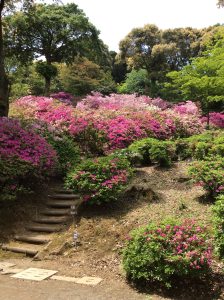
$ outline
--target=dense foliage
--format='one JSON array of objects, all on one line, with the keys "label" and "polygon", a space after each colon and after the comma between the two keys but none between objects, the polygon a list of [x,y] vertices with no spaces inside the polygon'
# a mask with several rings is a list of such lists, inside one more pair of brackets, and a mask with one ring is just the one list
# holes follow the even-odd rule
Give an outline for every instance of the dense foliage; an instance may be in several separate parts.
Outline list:
[{"label": "dense foliage", "polygon": [[176,147],[175,142],[169,141],[160,141],[156,139],[150,138],[146,138],[135,142],[128,147],[128,156],[131,162],[135,164],[148,165],[154,163],[158,163],[161,167],[166,167],[170,166],[173,160],[176,159]]},{"label": "dense foliage", "polygon": [[210,195],[214,197],[216,195],[224,192],[224,157],[218,156],[210,156],[212,157],[207,157],[203,160],[194,162],[189,171],[193,179],[197,184],[202,186],[207,190]]},{"label": "dense foliage", "polygon": [[144,282],[151,281],[157,281],[161,282],[167,286],[171,286],[173,277],[177,275],[180,279],[187,276],[195,277],[199,277],[207,272],[209,269],[211,261],[211,249],[205,227],[199,225],[192,220],[187,220],[179,224],[177,221],[168,221],[158,225],[151,223],[147,226],[135,230],[131,233],[123,253],[123,266],[127,275],[131,280]]},{"label": "dense foliage", "polygon": [[216,252],[220,258],[224,259],[224,195],[219,195],[216,199],[215,203],[213,206],[213,216],[214,232],[215,244],[215,248]]},{"label": "dense foliage", "polygon": [[0,179],[1,183],[0,188],[1,194],[1,198],[11,198],[15,197],[17,192],[27,187],[40,181],[51,174],[55,168],[56,160],[56,153],[46,140],[37,134],[32,130],[26,130],[21,127],[19,121],[2,117],[4,118],[0,118],[0,160],[1,164],[0,173]]},{"label": "dense foliage", "polygon": [[7,50],[7,57],[15,57],[22,62],[31,62],[38,57],[44,58],[44,61],[40,62],[36,65],[38,73],[44,77],[45,81],[45,93],[49,95],[51,80],[57,73],[57,67],[52,63],[71,62],[78,56],[85,56],[96,61],[103,59],[101,58],[109,55],[107,48],[98,37],[99,33],[93,24],[91,24],[84,13],[75,3],[71,3],[63,5],[54,4],[34,4],[26,13],[20,12],[16,12],[4,19],[5,46]]},{"label": "dense foliage", "polygon": [[84,161],[68,174],[66,182],[66,187],[74,190],[79,192],[83,197],[84,201],[86,201],[90,204],[100,204],[104,202],[109,202],[117,200],[121,193],[127,185],[129,179],[132,173],[129,162],[126,157],[122,154],[117,153],[114,155],[86,160]]},{"label": "dense foliage", "polygon": [[224,103],[223,73],[224,67],[223,59],[224,57],[223,51],[224,47],[224,32],[222,27],[219,32],[214,35],[213,38],[216,42],[216,44],[212,46],[208,46],[201,56],[192,59],[191,64],[187,65],[180,70],[172,72],[167,75],[172,81],[166,85],[169,90],[176,90],[176,94],[183,99],[195,99],[198,101],[200,101],[203,112],[208,113],[210,110],[215,109],[222,110]]}]

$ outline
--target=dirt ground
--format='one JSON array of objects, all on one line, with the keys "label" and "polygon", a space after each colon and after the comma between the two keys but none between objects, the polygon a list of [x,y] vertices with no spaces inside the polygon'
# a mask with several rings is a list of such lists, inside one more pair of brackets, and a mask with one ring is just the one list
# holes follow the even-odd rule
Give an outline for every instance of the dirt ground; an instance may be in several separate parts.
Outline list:
[{"label": "dirt ground", "polygon": [[[83,206],[80,212],[80,218],[76,229],[79,235],[79,244],[75,247],[71,245],[75,226],[70,226],[66,232],[57,234],[47,253],[44,260],[32,263],[30,259],[2,252],[0,252],[0,259],[16,260],[16,262],[31,263],[35,266],[59,270],[61,275],[74,276],[97,276],[103,278],[102,289],[106,291],[108,285],[119,292],[122,297],[115,293],[113,298],[106,297],[101,299],[133,299],[156,299],[224,299],[224,278],[221,272],[223,265],[218,261],[214,266],[214,271],[212,275],[203,281],[186,282],[177,282],[172,290],[165,290],[159,286],[144,286],[138,291],[128,285],[121,267],[121,250],[131,229],[144,225],[151,221],[158,221],[168,217],[193,218],[209,226],[211,222],[211,203],[205,199],[204,190],[192,184],[187,175],[186,170],[188,163],[179,163],[169,169],[160,169],[156,167],[149,167],[137,169],[135,178],[132,182],[121,200],[101,206]],[[44,193],[29,199],[23,199],[23,206],[18,202],[13,204],[5,211],[1,210],[0,223],[0,242],[14,234],[19,226],[23,226],[24,221],[28,220],[31,215],[38,212],[46,198],[46,193],[60,183],[49,184],[49,189]],[[14,214],[11,214],[13,205],[17,207],[13,209]],[[99,299],[95,298],[79,298],[82,299]],[[109,297],[113,297],[113,293]]]}]

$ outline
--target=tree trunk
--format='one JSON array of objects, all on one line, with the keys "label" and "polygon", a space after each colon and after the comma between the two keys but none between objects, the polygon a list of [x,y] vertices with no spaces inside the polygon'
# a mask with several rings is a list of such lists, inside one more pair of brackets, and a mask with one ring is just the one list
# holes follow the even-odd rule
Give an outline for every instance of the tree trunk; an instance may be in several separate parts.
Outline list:
[{"label": "tree trunk", "polygon": [[6,1],[2,0],[0,2],[0,117],[4,116],[8,116],[9,104],[9,84],[7,76],[5,71],[4,60],[3,38],[2,19],[2,13],[4,6],[5,2]]},{"label": "tree trunk", "polygon": [[50,94],[51,80],[51,78],[46,78],[45,76],[45,91],[44,92],[45,96],[49,96]]},{"label": "tree trunk", "polygon": [[209,130],[210,128],[210,112],[208,109],[207,114],[207,123],[206,121],[207,125],[206,123],[206,129]]}]

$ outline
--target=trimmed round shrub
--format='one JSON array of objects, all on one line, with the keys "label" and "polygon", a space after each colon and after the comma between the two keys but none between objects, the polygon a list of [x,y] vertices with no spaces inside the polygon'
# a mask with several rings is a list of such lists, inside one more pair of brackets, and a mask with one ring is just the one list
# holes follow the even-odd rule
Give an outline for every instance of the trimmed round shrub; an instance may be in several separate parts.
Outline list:
[{"label": "trimmed round shrub", "polygon": [[172,285],[172,280],[174,277],[199,277],[207,273],[210,269],[211,257],[211,248],[208,241],[208,237],[205,228],[196,224],[193,220],[186,220],[182,223],[175,221],[166,221],[159,225],[151,223],[147,226],[133,231],[128,239],[127,244],[123,251],[123,266],[128,278],[136,282],[140,281],[145,283],[149,281],[156,282],[160,282],[169,287]]},{"label": "trimmed round shrub", "polygon": [[197,161],[193,163],[189,169],[189,173],[192,177],[193,181],[200,185],[206,190],[207,190],[210,196],[215,197],[217,194],[224,193],[224,157],[218,156],[211,156],[213,157],[208,157],[201,161]]},{"label": "trimmed round shrub", "polygon": [[150,138],[146,138],[135,142],[128,147],[129,158],[132,163],[139,163],[143,165],[149,165],[153,163],[156,163],[163,167],[169,167],[172,163],[172,159],[173,161],[176,157],[175,150],[176,150],[175,143],[171,141],[161,141],[156,139]]},{"label": "trimmed round shrub", "polygon": [[129,178],[131,177],[132,171],[130,164],[126,157],[123,154],[117,153],[116,154],[105,157],[98,158],[85,160],[72,171],[68,175],[66,181],[66,187],[72,189],[81,194],[84,200],[90,204],[100,204],[104,202],[116,201],[124,189],[127,185]]},{"label": "trimmed round shrub", "polygon": [[221,259],[224,259],[224,195],[219,195],[216,199],[215,203],[213,206],[213,222],[214,226],[215,250],[218,255]]},{"label": "trimmed round shrub", "polygon": [[54,171],[57,159],[56,158],[56,153],[52,147],[45,139],[31,130],[26,130],[21,127],[19,121],[2,117],[0,120],[0,183],[1,198],[11,198],[15,197],[17,192],[31,186],[36,182],[41,180],[47,177]]}]

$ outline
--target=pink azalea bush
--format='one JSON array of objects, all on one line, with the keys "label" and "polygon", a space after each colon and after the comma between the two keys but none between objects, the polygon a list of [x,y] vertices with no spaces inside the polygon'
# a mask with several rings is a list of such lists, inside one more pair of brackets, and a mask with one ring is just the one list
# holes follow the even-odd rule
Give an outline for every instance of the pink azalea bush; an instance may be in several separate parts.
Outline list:
[{"label": "pink azalea bush", "polygon": [[0,157],[1,165],[0,172],[1,190],[4,195],[7,192],[9,196],[14,196],[17,190],[22,188],[25,185],[23,184],[35,179],[35,178],[39,180],[49,175],[53,172],[56,162],[56,153],[53,148],[49,145],[45,139],[31,130],[26,130],[22,128],[19,121],[2,117],[0,120]]},{"label": "pink azalea bush", "polygon": [[[120,110],[120,109],[124,110],[139,111],[143,110],[150,109],[150,105],[149,102],[150,98],[147,96],[138,96],[135,94],[130,95],[120,94],[112,94],[108,96],[104,96],[100,93],[96,92],[94,92],[77,104],[77,108],[83,110],[96,110],[100,109],[111,110]],[[156,109],[156,106],[151,109]]]},{"label": "pink azalea bush", "polygon": [[[215,112],[211,112],[210,114],[209,112],[210,125],[211,127],[216,128],[224,128],[224,113]],[[204,124],[208,123],[207,122],[207,117],[202,117],[202,119],[201,119]]]},{"label": "pink azalea bush", "polygon": [[157,224],[151,223],[147,226],[133,231],[128,239],[128,241],[123,253],[123,266],[128,277],[133,280],[150,281],[159,281],[169,287],[172,285],[172,280],[173,276],[184,277],[188,276],[199,277],[209,271],[212,257],[211,247],[205,227],[199,225],[193,220],[186,220],[181,223],[176,221],[166,221],[161,224]]},{"label": "pink azalea bush", "polygon": [[85,160],[72,171],[67,175],[66,183],[66,187],[80,193],[85,201],[89,204],[100,204],[104,202],[108,202],[117,200],[121,193],[127,185],[132,174],[132,170],[129,162],[125,156],[120,153],[115,154],[117,155],[111,155],[106,157],[102,157],[98,158]]},{"label": "pink azalea bush", "polygon": [[176,104],[173,108],[174,112],[177,112],[178,114],[185,115],[185,114],[190,115],[199,115],[199,110],[197,106],[194,102],[190,101],[185,101],[187,102]]},{"label": "pink azalea bush", "polygon": [[58,101],[52,98],[28,96],[17,100],[12,104],[11,115],[24,119],[29,119],[33,121],[40,121],[44,122],[53,129],[69,136],[80,144],[81,148],[85,151],[89,151],[95,154],[102,154],[109,153],[114,150],[124,148],[131,144],[133,141],[148,137],[158,138],[163,140],[178,137],[185,137],[202,132],[203,126],[197,109],[194,103],[190,102],[169,108],[171,106],[165,101],[161,99],[152,99],[146,96],[126,95],[121,95],[113,94],[109,96],[103,96],[98,93],[93,93],[77,104],[76,108]]},{"label": "pink azalea bush", "polygon": [[162,109],[162,110],[173,107],[171,103],[160,98],[152,98],[143,95],[139,96],[136,94],[112,94],[108,96],[105,96],[98,92],[93,92],[80,102],[77,105],[77,109],[88,110],[106,109],[113,110],[118,110],[122,109],[134,111],[151,110]]},{"label": "pink azalea bush", "polygon": [[62,91],[60,92],[54,93],[50,95],[50,97],[58,100],[66,104],[67,104],[71,105],[72,103],[73,97],[74,99],[73,95],[72,95],[69,93],[67,93]]},{"label": "pink azalea bush", "polygon": [[12,104],[10,109],[11,111],[10,115],[23,119],[27,120],[28,119],[41,121],[46,123],[61,132],[68,132],[69,125],[73,122],[73,107],[60,102],[52,98],[44,97],[30,96],[26,96],[17,100]]}]

